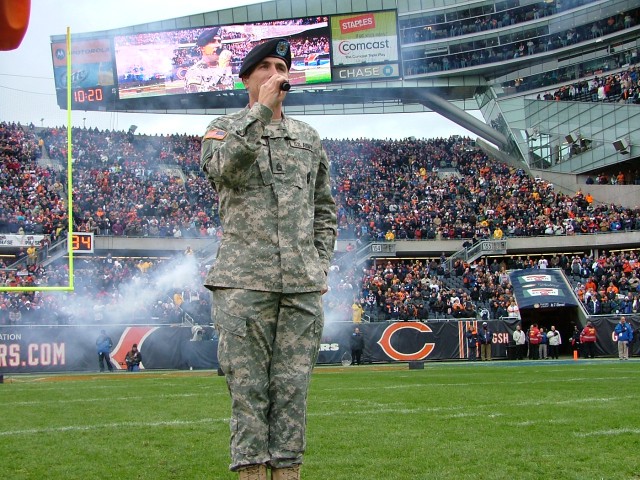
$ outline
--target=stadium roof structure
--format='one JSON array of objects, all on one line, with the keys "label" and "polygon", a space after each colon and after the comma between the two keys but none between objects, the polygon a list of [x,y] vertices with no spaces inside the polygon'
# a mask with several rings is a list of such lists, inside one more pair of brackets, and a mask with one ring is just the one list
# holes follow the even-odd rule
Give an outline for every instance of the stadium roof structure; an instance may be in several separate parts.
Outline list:
[{"label": "stadium roof structure", "polygon": [[[481,137],[485,148],[520,167],[554,173],[584,174],[632,159],[640,154],[640,105],[607,100],[590,94],[564,101],[548,100],[545,96],[583,80],[592,82],[630,72],[638,61],[640,10],[635,0],[518,0],[514,2],[491,0],[449,2],[441,0],[277,0],[106,31],[74,35],[72,39],[74,109],[110,111],[220,115],[244,107],[248,98],[236,76],[243,47],[277,35],[289,37],[293,45],[292,85],[286,101],[289,115],[332,115],[437,112]],[[221,27],[222,46],[234,53],[229,65],[231,81],[213,87],[215,72],[191,82],[198,52],[196,35],[213,26]],[[62,80],[65,36],[52,36],[52,53],[59,105],[66,109],[66,83]],[[484,122],[466,112],[481,111]]]}]

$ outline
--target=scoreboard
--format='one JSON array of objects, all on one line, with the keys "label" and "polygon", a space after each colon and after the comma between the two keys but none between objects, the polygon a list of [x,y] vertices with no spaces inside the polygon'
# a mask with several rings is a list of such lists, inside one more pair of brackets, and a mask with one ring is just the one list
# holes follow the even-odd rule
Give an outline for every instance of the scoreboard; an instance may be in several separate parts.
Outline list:
[{"label": "scoreboard", "polygon": [[73,253],[94,253],[94,234],[89,232],[72,232],[71,237],[72,247]]},{"label": "scoreboard", "polygon": [[[136,32],[126,29],[71,35],[71,109],[78,110],[121,111],[243,107],[246,103],[246,91],[238,75],[242,59],[252,47],[271,38],[285,37],[290,41],[293,59],[290,74],[290,84],[321,93],[324,88],[351,82],[397,79],[401,77],[401,68],[396,9],[370,12],[297,18],[237,24],[214,25],[168,30]],[[67,56],[66,37],[54,36],[51,46],[57,101],[60,108],[67,109]],[[211,29],[216,29],[222,41],[217,62],[202,68],[204,60],[202,49],[197,44],[199,36]],[[322,101],[318,96],[312,97],[294,88],[287,102],[292,106]]]},{"label": "scoreboard", "polygon": [[[72,40],[71,47],[72,70],[71,75],[71,108],[81,110],[97,110],[108,111],[115,107],[116,94],[113,70],[113,55],[111,42],[110,38],[93,38],[84,40]],[[66,110],[67,102],[67,56],[66,41],[60,41],[51,43],[55,83],[58,105]]]}]

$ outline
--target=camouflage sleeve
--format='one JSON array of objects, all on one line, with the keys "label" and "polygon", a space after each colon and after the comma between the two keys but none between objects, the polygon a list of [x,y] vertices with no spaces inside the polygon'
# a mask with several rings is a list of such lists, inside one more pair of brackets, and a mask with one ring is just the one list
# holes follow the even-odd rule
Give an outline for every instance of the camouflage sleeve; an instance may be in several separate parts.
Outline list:
[{"label": "camouflage sleeve", "polygon": [[244,115],[222,117],[210,123],[202,140],[201,155],[201,167],[213,184],[219,186],[223,185],[233,188],[239,187],[245,184],[251,165],[255,162],[261,147],[261,137],[265,127],[271,120],[273,113],[270,109],[256,102]]},{"label": "camouflage sleeve", "polygon": [[329,171],[329,161],[324,149],[320,146],[321,152],[321,157],[315,187],[314,243],[322,263],[322,267],[326,274],[329,270],[331,259],[333,255],[337,232],[337,226],[336,205],[331,193]]}]

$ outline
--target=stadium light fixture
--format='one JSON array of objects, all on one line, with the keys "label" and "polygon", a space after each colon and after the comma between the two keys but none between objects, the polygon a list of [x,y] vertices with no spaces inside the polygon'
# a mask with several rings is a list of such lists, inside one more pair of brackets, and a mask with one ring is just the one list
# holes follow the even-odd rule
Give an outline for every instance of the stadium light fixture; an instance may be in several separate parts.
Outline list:
[{"label": "stadium light fixture", "polygon": [[630,144],[628,139],[626,138],[621,138],[613,142],[613,145],[616,151],[621,154],[629,154],[630,152]]}]

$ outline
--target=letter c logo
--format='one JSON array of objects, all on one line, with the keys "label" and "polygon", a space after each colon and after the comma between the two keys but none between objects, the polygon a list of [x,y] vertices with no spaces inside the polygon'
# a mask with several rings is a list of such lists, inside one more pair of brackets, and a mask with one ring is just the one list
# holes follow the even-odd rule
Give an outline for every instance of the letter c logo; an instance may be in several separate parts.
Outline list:
[{"label": "letter c logo", "polygon": [[421,349],[413,353],[402,353],[397,351],[391,344],[391,338],[394,334],[403,329],[409,329],[418,330],[419,332],[428,333],[432,332],[431,327],[419,322],[398,322],[392,324],[385,329],[378,343],[387,356],[395,360],[404,361],[412,361],[421,360],[429,356],[435,347],[435,343],[425,343]]}]

